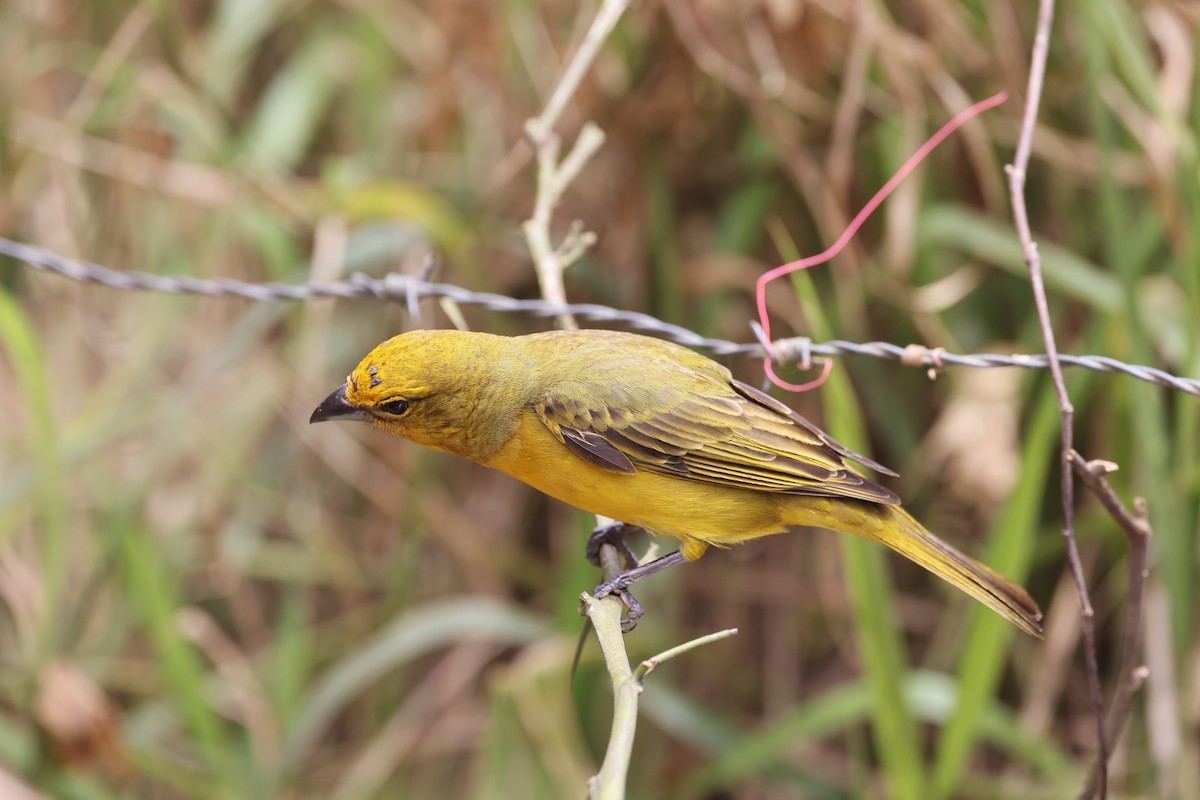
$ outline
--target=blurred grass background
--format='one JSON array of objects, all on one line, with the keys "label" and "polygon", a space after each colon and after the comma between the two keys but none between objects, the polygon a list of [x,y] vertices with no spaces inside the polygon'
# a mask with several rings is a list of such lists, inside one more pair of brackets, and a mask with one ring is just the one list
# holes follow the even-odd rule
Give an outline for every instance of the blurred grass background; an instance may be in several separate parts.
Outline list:
[{"label": "blurred grass background", "polygon": [[[590,519],[484,469],[349,425],[307,428],[308,413],[373,344],[406,327],[450,324],[442,308],[426,303],[419,322],[375,301],[279,304],[114,292],[38,275],[7,261],[0,277],[0,774],[56,798],[580,798],[605,749],[612,695],[593,648],[571,693],[566,688],[579,592],[598,580],[581,556]],[[524,298],[538,291],[518,227],[531,210],[536,176],[521,124],[538,111],[596,3],[345,0],[169,2],[13,0],[0,6],[0,233],[84,259],[158,273],[292,282],[418,268],[426,251],[440,256],[438,279]],[[897,192],[838,260],[770,293],[776,332],[1006,352],[1041,351],[1031,296],[1010,220],[1002,169],[1015,141],[1036,4],[1006,0],[772,0],[748,4],[668,0],[634,5],[575,98],[563,128],[594,119],[610,139],[566,196],[556,230],[583,218],[600,244],[567,274],[569,298],[650,312],[708,334],[748,340],[753,280],[764,268],[826,248],[865,200],[930,132],[971,101],[1006,88],[1018,98],[961,131]],[[895,364],[847,360],[824,389],[787,402],[904,474],[894,485],[928,526],[1026,584],[1048,612],[1046,642],[1036,643],[881,549],[816,531],[751,543],[647,582],[639,594],[650,613],[627,642],[635,660],[724,626],[742,635],[679,659],[648,678],[629,789],[630,798],[1047,798],[1073,795],[1094,744],[1075,597],[1064,572],[1057,481],[1058,416],[1046,375],[954,370],[934,380]],[[1095,0],[1059,6],[1028,194],[1062,348],[1200,375],[1200,210],[1196,3]],[[1128,378],[1069,372],[1082,453],[1119,462],[1118,491],[1148,497],[1154,530],[1145,659],[1151,674],[1113,760],[1114,797],[1200,797],[1200,630],[1194,585],[1200,505],[1200,402]],[[1093,588],[1106,688],[1113,686],[1126,584],[1123,537],[1087,497],[1080,498],[1079,539]],[[472,327],[509,334],[539,329],[542,321],[466,312]],[[733,362],[735,372],[757,383],[757,365]]]}]

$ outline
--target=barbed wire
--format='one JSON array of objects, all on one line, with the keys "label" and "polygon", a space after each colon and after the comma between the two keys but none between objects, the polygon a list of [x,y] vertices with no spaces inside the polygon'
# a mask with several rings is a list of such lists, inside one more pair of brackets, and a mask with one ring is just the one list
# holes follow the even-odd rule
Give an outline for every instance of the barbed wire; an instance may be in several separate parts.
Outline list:
[{"label": "barbed wire", "polygon": [[[591,321],[619,323],[638,331],[653,333],[677,343],[723,355],[766,357],[767,351],[761,342],[743,343],[708,337],[646,314],[597,304],[554,305],[538,299],[518,299],[498,294],[472,291],[453,284],[434,283],[394,272],[380,278],[358,273],[343,281],[288,284],[274,282],[254,283],[230,279],[204,279],[185,276],[160,276],[142,272],[113,270],[94,263],[67,258],[44,249],[0,237],[0,252],[36,269],[74,280],[127,291],[138,290],[242,298],[256,301],[305,300],[317,298],[367,298],[407,304],[412,309],[419,299],[435,298],[503,313],[521,313],[548,318],[566,313]],[[920,345],[899,346],[885,341],[860,343],[838,340],[816,343],[805,337],[792,337],[772,342],[779,360],[806,364],[814,357],[866,356],[933,370],[954,366],[981,368],[1014,367],[1028,369],[1046,369],[1048,364],[1044,354],[956,354]],[[1106,356],[1059,355],[1060,363],[1106,373],[1117,373],[1200,397],[1200,379],[1179,377],[1153,367],[1129,364]]]}]

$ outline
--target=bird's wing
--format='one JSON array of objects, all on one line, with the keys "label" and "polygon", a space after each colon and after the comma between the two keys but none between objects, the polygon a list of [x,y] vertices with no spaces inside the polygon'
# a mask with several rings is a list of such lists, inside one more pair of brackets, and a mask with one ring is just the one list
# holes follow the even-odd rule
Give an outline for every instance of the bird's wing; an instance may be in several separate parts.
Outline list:
[{"label": "bird's wing", "polygon": [[886,504],[899,503],[897,495],[848,469],[844,459],[851,459],[888,474],[896,474],[844,447],[781,402],[752,387],[731,379],[719,365],[708,362],[714,369],[694,370],[679,364],[663,364],[664,375],[646,374],[646,364],[640,364],[636,381],[611,373],[567,384],[545,393],[534,404],[534,410],[549,430],[580,458],[601,468],[622,474],[644,470],[717,485],[770,492],[859,499]]}]

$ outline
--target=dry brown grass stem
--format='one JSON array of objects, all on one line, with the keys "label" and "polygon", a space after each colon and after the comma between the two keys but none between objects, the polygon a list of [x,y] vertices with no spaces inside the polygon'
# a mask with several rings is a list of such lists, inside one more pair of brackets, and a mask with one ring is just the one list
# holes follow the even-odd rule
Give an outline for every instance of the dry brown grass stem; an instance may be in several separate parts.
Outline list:
[{"label": "dry brown grass stem", "polygon": [[1134,670],[1122,665],[1121,682],[1106,724],[1097,655],[1094,612],[1075,536],[1073,470],[1079,472],[1085,483],[1127,533],[1130,547],[1130,596],[1127,607],[1124,660],[1136,658],[1141,635],[1141,600],[1144,581],[1146,541],[1150,532],[1146,522],[1144,501],[1136,505],[1136,516],[1126,512],[1101,476],[1117,465],[1086,461],[1074,450],[1073,437],[1074,412],[1063,377],[1042,274],[1040,256],[1030,228],[1024,191],[1044,79],[1054,12],[1054,0],[1041,0],[1028,80],[1025,108],[1013,164],[1008,167],[1014,222],[1029,272],[1051,376],[1057,394],[1061,418],[1061,489],[1064,536],[1070,568],[1079,597],[1083,629],[1084,651],[1096,728],[1096,762],[1079,796],[1107,798],[1109,748],[1127,717],[1132,694],[1143,684],[1145,675],[1141,668]]}]

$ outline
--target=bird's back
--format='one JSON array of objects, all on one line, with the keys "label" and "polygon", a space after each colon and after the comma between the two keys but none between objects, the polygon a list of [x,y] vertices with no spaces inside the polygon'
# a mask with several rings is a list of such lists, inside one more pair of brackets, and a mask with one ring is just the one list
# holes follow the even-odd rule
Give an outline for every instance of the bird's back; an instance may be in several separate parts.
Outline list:
[{"label": "bird's back", "polygon": [[642,335],[617,331],[589,329],[574,331],[550,331],[519,337],[522,346],[533,355],[542,376],[539,386],[547,391],[578,391],[582,394],[602,396],[615,402],[631,405],[647,404],[658,405],[680,399],[689,392],[702,391],[718,394],[731,394],[732,375],[727,368],[681,345]]}]

